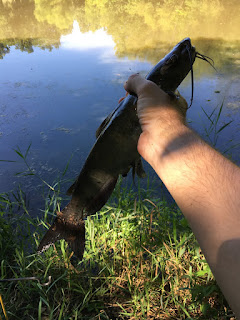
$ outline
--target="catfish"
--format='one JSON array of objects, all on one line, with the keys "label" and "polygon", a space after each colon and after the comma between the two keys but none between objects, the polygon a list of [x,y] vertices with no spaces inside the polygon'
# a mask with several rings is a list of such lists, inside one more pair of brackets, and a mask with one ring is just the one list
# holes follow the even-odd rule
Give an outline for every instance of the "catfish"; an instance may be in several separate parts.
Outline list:
[{"label": "catfish", "polygon": [[[129,94],[122,100],[114,111],[105,119],[96,132],[96,141],[89,154],[78,177],[67,193],[72,196],[70,201],[65,208],[58,212],[56,217],[53,223],[39,244],[38,251],[40,253],[44,251],[52,244],[61,239],[65,239],[76,256],[81,260],[83,256],[85,244],[85,227],[84,218],[99,211],[108,200],[114,189],[120,175],[126,176],[131,168],[139,177],[143,178],[145,174],[142,164],[141,158],[137,150],[137,145],[139,137],[142,131],[139,122],[137,114],[137,97],[131,94]],[[163,90],[173,96],[176,90],[192,68],[196,55],[195,47],[193,47],[189,38],[186,38],[180,42],[161,60],[156,64],[145,78],[154,82]]]}]

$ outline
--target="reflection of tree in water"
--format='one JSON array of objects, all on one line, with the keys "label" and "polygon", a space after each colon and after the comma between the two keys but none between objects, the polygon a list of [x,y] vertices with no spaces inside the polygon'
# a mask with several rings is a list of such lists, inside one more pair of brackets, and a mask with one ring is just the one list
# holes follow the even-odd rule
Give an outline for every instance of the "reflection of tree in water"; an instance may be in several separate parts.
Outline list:
[{"label": "reflection of tree in water", "polygon": [[14,48],[23,52],[31,53],[34,52],[34,47],[38,47],[43,50],[45,50],[52,51],[53,47],[58,48],[60,44],[53,45],[47,44],[45,45],[42,40],[34,39],[6,39],[0,43],[0,59],[4,59],[3,58],[6,54],[10,53],[12,45],[16,47]]},{"label": "reflection of tree in water", "polygon": [[19,40],[19,42],[15,44],[15,48],[22,51],[22,52],[26,51],[25,52],[31,53],[35,50],[33,50],[32,41],[30,39],[27,39],[23,40]]},{"label": "reflection of tree in water", "polygon": [[8,45],[4,45],[3,43],[0,43],[0,59],[4,59],[3,58],[6,54],[10,52],[10,49]]},{"label": "reflection of tree in water", "polygon": [[[199,39],[194,41],[194,44],[199,52],[207,55],[211,57],[214,61],[216,68],[220,68],[222,72],[228,71],[233,71],[233,74],[236,74],[236,70],[240,68],[239,62],[240,58],[240,41],[227,41],[218,39],[214,40],[208,39]],[[208,64],[203,64],[203,68],[201,68],[201,72],[206,72],[206,68],[208,68]]]},{"label": "reflection of tree in water", "polygon": [[[240,38],[240,28],[239,24],[240,8],[239,0],[231,0],[227,2],[223,0],[184,0],[179,2],[172,0],[149,1],[145,0],[131,0],[127,1],[119,0],[87,0],[83,1],[73,0],[8,0],[0,1],[0,39],[10,39],[3,44],[10,46],[10,42],[15,39],[13,44],[21,51],[32,52],[35,46],[49,49],[60,44],[60,35],[71,33],[73,20],[78,20],[81,32],[93,31],[104,27],[108,34],[111,34],[116,44],[115,48],[117,56],[121,57],[128,56],[129,58],[145,60],[155,63],[167,52],[172,48],[172,44],[179,42],[182,38],[189,36],[194,39],[193,43],[196,44],[197,50],[212,57],[217,65],[222,64],[227,54],[227,59],[224,63],[230,62],[232,53],[239,49],[240,45],[235,40]],[[232,45],[220,40],[220,37],[232,41]],[[7,48],[1,49],[2,57],[7,53]],[[204,36],[205,40],[195,40]]]},{"label": "reflection of tree in water", "polygon": [[4,1],[0,0],[0,42],[6,47],[14,46],[18,49],[29,53],[33,52],[35,46],[44,49],[52,50],[53,47],[59,47],[60,43],[60,39],[61,33],[56,27],[52,26],[45,22],[38,22],[34,15],[35,5],[34,1],[30,0],[23,0],[25,1],[15,0],[11,1],[11,0]]},{"label": "reflection of tree in water", "polygon": [[84,13],[84,5],[85,1],[73,0],[72,1],[66,0],[35,0],[34,16],[38,22],[48,22],[49,26],[53,26],[60,30],[62,34],[71,33],[73,21],[77,19],[77,16],[81,16],[81,12]]}]

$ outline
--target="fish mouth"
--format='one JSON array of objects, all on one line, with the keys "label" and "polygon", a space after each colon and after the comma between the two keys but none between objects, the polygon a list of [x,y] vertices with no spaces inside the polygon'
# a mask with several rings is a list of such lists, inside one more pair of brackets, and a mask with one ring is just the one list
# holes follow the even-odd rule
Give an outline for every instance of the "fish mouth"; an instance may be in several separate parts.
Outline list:
[{"label": "fish mouth", "polygon": [[193,46],[192,46],[190,38],[187,38],[183,40],[181,47],[181,55],[184,56],[188,56],[191,66],[192,66],[195,60],[196,56],[196,48]]},{"label": "fish mouth", "polygon": [[187,65],[191,68],[195,60],[196,56],[196,50],[194,46],[192,46],[190,38],[185,38],[179,43],[175,46],[170,54],[167,58],[165,65],[162,69],[162,74],[164,73],[170,68],[175,66],[181,62],[184,61],[185,65]]}]

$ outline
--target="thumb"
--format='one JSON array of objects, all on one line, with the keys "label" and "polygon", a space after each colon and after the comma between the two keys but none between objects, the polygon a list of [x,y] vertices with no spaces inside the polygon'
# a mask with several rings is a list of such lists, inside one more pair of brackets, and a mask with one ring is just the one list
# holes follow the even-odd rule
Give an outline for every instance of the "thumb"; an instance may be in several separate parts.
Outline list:
[{"label": "thumb", "polygon": [[138,73],[131,75],[125,83],[124,86],[125,90],[131,94],[135,94],[135,95],[139,96],[139,94],[142,90],[144,86],[145,86],[147,82],[148,84],[148,80],[147,80],[139,75]]},{"label": "thumb", "polygon": [[157,84],[140,76],[139,74],[132,74],[125,83],[124,86],[125,90],[131,94],[139,96],[138,97],[138,99],[145,97],[143,96],[153,97],[158,96],[162,96],[161,100],[164,96],[168,98],[168,95],[157,86]]}]

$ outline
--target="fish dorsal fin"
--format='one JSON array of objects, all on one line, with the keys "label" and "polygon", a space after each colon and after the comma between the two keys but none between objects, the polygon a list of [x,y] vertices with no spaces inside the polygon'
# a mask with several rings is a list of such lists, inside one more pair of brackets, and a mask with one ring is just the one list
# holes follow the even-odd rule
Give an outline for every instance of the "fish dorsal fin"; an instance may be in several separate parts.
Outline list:
[{"label": "fish dorsal fin", "polygon": [[112,117],[112,116],[115,111],[115,110],[112,112],[105,118],[96,131],[96,138],[100,137],[99,136],[103,131],[106,127],[110,121],[110,120]]}]

